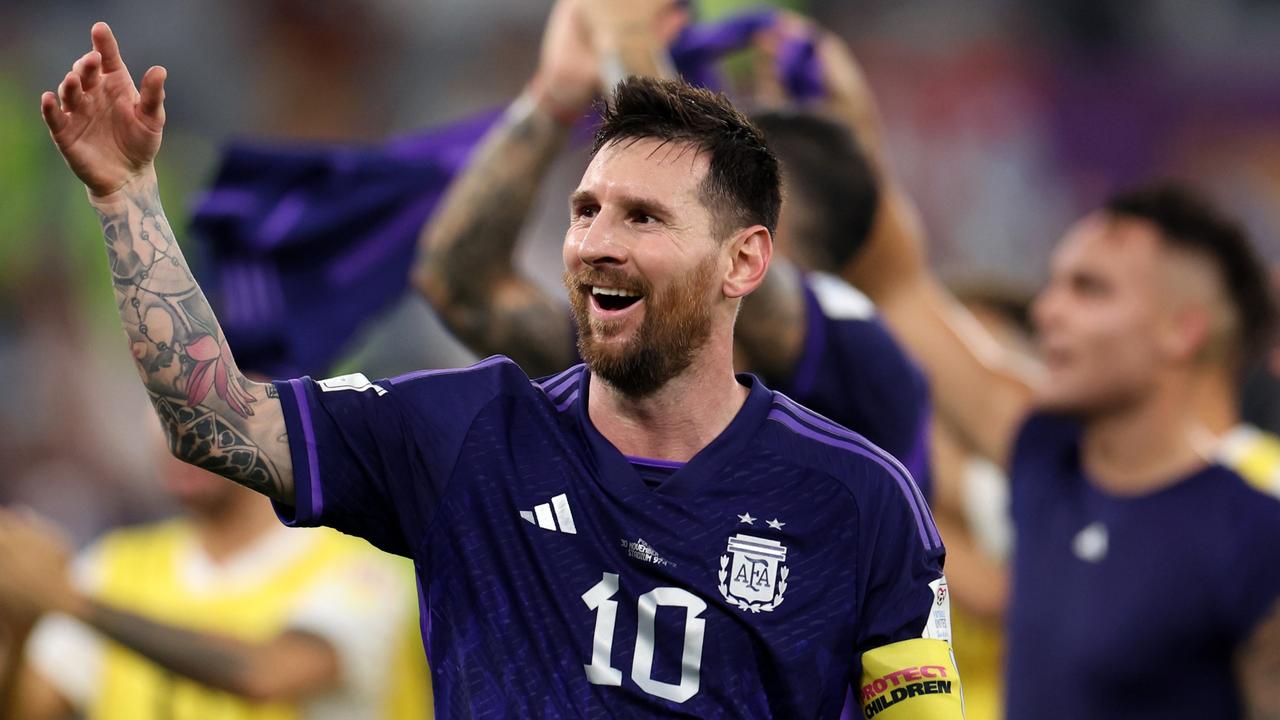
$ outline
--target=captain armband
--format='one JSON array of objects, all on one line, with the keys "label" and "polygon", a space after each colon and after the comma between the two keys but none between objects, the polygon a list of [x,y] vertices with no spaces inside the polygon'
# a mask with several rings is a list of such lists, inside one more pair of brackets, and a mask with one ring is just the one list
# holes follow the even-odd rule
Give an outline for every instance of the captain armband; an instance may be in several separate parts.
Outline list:
[{"label": "captain armband", "polygon": [[864,718],[883,720],[961,720],[963,716],[963,691],[950,644],[949,598],[945,578],[940,578],[929,585],[934,599],[922,638],[906,640],[872,649],[862,655],[862,676],[860,684],[860,702]]}]

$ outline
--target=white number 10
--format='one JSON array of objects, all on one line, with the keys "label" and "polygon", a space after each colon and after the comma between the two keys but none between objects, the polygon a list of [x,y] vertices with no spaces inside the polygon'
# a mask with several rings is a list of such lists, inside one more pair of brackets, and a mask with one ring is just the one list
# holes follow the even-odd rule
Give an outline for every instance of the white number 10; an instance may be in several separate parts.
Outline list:
[{"label": "white number 10", "polygon": [[[659,587],[639,597],[637,634],[631,672],[632,680],[649,694],[681,704],[695,695],[699,690],[701,657],[704,637],[705,620],[699,617],[706,608],[706,602],[681,588]],[[588,680],[594,684],[619,687],[622,683],[621,671],[612,667],[611,658],[618,603],[610,598],[618,591],[618,574],[604,572],[602,580],[581,596],[588,609],[597,611],[593,638],[591,664],[584,666]],[[676,685],[652,679],[656,615],[658,606],[683,607],[686,611],[680,682]]]}]

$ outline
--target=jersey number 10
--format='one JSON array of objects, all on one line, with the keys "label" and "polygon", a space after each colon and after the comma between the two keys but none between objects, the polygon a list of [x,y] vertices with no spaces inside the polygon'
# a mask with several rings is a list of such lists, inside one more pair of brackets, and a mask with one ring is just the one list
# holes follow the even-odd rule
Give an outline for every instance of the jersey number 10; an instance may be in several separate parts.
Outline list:
[{"label": "jersey number 10", "polygon": [[[632,680],[647,693],[677,703],[684,703],[699,691],[701,659],[706,621],[699,616],[706,608],[705,602],[688,591],[673,587],[658,587],[638,597],[638,621],[631,673]],[[597,612],[593,638],[591,663],[584,666],[588,680],[594,684],[619,687],[622,683],[622,672],[611,665],[618,602],[611,599],[618,591],[619,575],[606,572],[598,583],[581,596],[588,608]],[[652,670],[654,655],[656,614],[659,606],[682,607],[686,609],[680,681],[677,685],[652,679]]]}]

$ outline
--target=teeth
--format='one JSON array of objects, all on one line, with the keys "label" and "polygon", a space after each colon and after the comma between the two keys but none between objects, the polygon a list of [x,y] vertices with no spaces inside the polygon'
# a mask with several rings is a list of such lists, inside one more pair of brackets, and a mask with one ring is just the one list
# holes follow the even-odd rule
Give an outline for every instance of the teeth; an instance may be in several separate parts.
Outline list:
[{"label": "teeth", "polygon": [[600,295],[624,297],[640,297],[640,293],[624,289],[592,286],[592,293],[596,295]]}]

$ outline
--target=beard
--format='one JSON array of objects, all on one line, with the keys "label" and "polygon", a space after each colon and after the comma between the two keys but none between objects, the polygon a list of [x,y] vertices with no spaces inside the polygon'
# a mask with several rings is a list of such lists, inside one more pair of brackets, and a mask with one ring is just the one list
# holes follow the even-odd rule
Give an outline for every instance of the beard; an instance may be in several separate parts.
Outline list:
[{"label": "beard", "polygon": [[[676,280],[661,293],[653,293],[651,285],[613,268],[593,268],[574,273],[566,272],[564,278],[578,334],[577,346],[579,354],[593,373],[627,396],[637,398],[649,396],[687,369],[710,335],[712,322],[710,285],[716,269],[715,254],[708,256],[683,277]],[[592,285],[625,288],[641,293],[645,307],[641,325],[627,342],[610,346],[601,341],[622,332],[622,322],[593,319],[589,306],[589,289]]]}]

